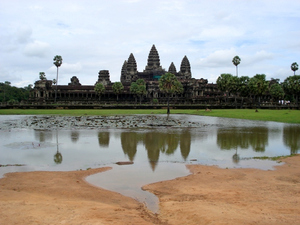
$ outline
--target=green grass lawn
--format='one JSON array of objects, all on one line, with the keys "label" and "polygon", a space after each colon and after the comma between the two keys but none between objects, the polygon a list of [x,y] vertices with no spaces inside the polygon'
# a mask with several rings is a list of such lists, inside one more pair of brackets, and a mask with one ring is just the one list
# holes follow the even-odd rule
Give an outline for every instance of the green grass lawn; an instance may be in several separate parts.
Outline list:
[{"label": "green grass lawn", "polygon": [[[255,120],[268,121],[272,121],[290,123],[300,123],[300,110],[265,110],[259,109],[257,113],[254,109],[217,109],[209,111],[205,111],[204,109],[198,110],[179,110],[171,109],[171,114],[187,114],[205,116],[207,116],[233,118]],[[118,109],[92,109],[88,110],[56,109],[2,109],[0,111],[0,115],[67,115],[72,116],[95,115],[100,115],[104,116],[111,115],[119,115],[142,114],[165,114],[167,109],[145,109],[147,110],[141,109],[130,110]]]}]

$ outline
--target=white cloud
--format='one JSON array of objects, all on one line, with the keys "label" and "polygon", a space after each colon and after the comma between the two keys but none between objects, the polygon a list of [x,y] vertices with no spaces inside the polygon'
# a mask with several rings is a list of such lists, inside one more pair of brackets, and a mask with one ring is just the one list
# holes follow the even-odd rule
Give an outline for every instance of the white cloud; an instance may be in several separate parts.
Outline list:
[{"label": "white cloud", "polygon": [[213,67],[211,68],[220,67],[224,67],[231,66],[233,57],[237,55],[237,53],[235,49],[231,48],[231,49],[218,50],[212,53],[206,57],[205,58],[201,58],[197,63],[197,66],[206,67]]},{"label": "white cloud", "polygon": [[[2,1],[0,9],[0,53],[3,69],[9,71],[7,79],[21,84],[22,80],[36,80],[40,71],[47,71],[47,76],[55,78],[56,69],[53,65],[53,58],[57,53],[63,57],[63,64],[60,69],[61,75],[60,83],[67,84],[73,75],[77,76],[82,84],[94,84],[101,69],[110,70],[111,81],[119,81],[121,68],[124,60],[128,59],[129,54],[133,53],[137,61],[139,71],[143,70],[147,63],[147,58],[152,45],[155,44],[160,55],[161,65],[167,69],[172,61],[179,70],[182,57],[186,54],[191,64],[193,76],[197,78],[207,78],[211,82],[222,73],[228,72],[234,74],[236,70],[231,61],[235,55],[239,55],[242,61],[240,66],[239,73],[252,76],[258,73],[264,73],[270,76],[278,75],[280,79],[284,81],[284,72],[277,71],[290,71],[290,64],[300,59],[299,31],[297,29],[300,19],[300,2],[292,0],[280,0],[276,1],[262,0],[245,1],[225,0],[204,1],[176,0],[162,0],[158,1],[148,0],[123,0],[105,1],[89,0],[55,1],[17,0],[13,1]],[[23,78],[18,74],[26,72]],[[16,78],[22,79],[16,82]]]},{"label": "white cloud", "polygon": [[35,57],[46,57],[48,54],[50,49],[50,45],[47,43],[39,41],[35,41],[31,43],[30,43],[25,46],[24,51],[23,51],[26,56]]},{"label": "white cloud", "polygon": [[28,26],[25,25],[25,26],[19,28],[17,32],[17,36],[16,36],[18,43],[25,44],[23,43],[28,43],[30,40],[32,33],[32,28]]},{"label": "white cloud", "polygon": [[78,62],[74,64],[66,63],[63,62],[63,63],[60,68],[61,68],[61,71],[67,73],[77,73],[81,72],[82,68],[82,67],[81,63]]},{"label": "white cloud", "polygon": [[262,50],[257,52],[253,55],[247,55],[243,57],[243,61],[242,59],[241,62],[242,64],[242,60],[244,65],[249,65],[253,66],[256,63],[263,63],[267,60],[272,60],[274,58],[274,54],[269,52],[264,51],[266,50]]},{"label": "white cloud", "polygon": [[234,39],[243,35],[243,31],[234,27],[230,26],[217,26],[215,27],[207,28],[202,31],[199,38],[203,40],[203,39],[205,40],[218,39],[218,41],[222,41],[222,40],[230,38],[230,39]]}]

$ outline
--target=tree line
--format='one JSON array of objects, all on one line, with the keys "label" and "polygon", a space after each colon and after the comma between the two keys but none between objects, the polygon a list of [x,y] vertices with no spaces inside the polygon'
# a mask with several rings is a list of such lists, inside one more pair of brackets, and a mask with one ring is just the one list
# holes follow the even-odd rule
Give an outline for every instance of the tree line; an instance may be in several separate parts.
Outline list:
[{"label": "tree line", "polygon": [[273,102],[279,102],[279,100],[284,100],[288,102],[295,102],[298,106],[298,100],[300,93],[300,76],[295,74],[298,69],[298,64],[295,62],[291,64],[291,69],[294,73],[294,75],[288,77],[282,82],[278,79],[271,78],[271,80],[267,82],[265,74],[257,74],[253,77],[243,76],[238,77],[238,72],[237,67],[240,63],[241,59],[237,56],[235,56],[232,61],[236,68],[236,76],[226,73],[220,75],[217,80],[217,84],[219,89],[225,93],[225,100],[227,101],[229,96],[235,96],[235,103],[237,103],[236,98],[238,96],[243,98],[246,97],[250,98],[260,106],[261,100],[262,95],[270,95]]},{"label": "tree line", "polygon": [[0,102],[5,102],[9,104],[15,104],[20,102],[24,100],[28,100],[29,98],[29,94],[32,89],[32,85],[31,84],[25,87],[21,88],[15,87],[16,86],[11,86],[11,82],[7,81],[3,82],[0,82]]},{"label": "tree line", "polygon": [[257,74],[252,77],[244,76],[238,77],[231,74],[221,74],[217,80],[217,84],[219,89],[224,92],[226,102],[229,96],[235,96],[235,104],[236,102],[236,97],[247,97],[251,99],[259,105],[260,105],[262,96],[265,95],[270,95],[273,102],[279,102],[279,100],[283,100],[293,102],[298,104],[298,100],[300,93],[300,75],[295,75],[287,77],[283,82],[280,82],[279,79],[275,79],[273,78],[269,81],[266,80],[266,74]]}]

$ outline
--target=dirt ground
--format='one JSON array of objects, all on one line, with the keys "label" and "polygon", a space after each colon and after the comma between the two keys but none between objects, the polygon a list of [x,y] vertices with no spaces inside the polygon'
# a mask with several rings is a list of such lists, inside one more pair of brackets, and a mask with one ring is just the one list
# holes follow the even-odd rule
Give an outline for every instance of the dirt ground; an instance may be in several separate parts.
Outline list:
[{"label": "dirt ground", "polygon": [[6,174],[4,178],[0,179],[0,224],[115,224],[238,224],[299,224],[300,218],[300,155],[281,160],[286,163],[273,170],[265,171],[254,169],[221,169],[215,166],[187,165],[193,174],[188,176],[169,181],[165,181],[145,186],[144,189],[154,193],[160,198],[160,214],[154,215],[150,212],[140,203],[131,198],[90,185],[83,179],[90,174],[107,171],[110,168],[100,168],[83,171],[61,172],[35,172],[13,173]]}]

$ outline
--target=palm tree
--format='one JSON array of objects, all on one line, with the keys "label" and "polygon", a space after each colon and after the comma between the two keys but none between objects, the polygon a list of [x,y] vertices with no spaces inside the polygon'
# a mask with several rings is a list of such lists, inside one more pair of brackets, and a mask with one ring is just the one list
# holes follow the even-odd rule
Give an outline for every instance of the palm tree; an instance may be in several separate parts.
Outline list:
[{"label": "palm tree", "polygon": [[218,87],[221,91],[225,92],[225,100],[227,103],[228,96],[229,98],[229,93],[230,83],[233,76],[232,74],[222,74],[218,77],[217,82]]},{"label": "palm tree", "polygon": [[132,82],[130,88],[130,92],[134,95],[135,99],[135,105],[137,101],[138,90],[139,88],[137,83],[136,82]]},{"label": "palm tree", "polygon": [[144,80],[143,79],[139,79],[135,82],[132,82],[130,88],[130,92],[135,95],[135,103],[136,101],[136,96],[139,96],[140,103],[141,105],[142,98],[147,92],[146,88],[146,84]]},{"label": "palm tree", "polygon": [[263,94],[268,90],[269,84],[267,80],[266,82],[266,75],[264,74],[256,74],[254,77],[250,78],[249,83],[249,87],[250,91],[253,95],[258,97],[258,105],[260,108],[260,99]]},{"label": "palm tree", "polygon": [[298,108],[298,99],[300,95],[300,75],[293,75],[295,76],[290,76],[285,79],[283,83],[283,88],[286,94],[288,94],[293,95],[293,96],[296,101],[297,106]]},{"label": "palm tree", "polygon": [[62,64],[62,60],[63,60],[61,56],[57,55],[56,55],[53,60],[54,61],[53,63],[57,68],[57,73],[56,82],[55,97],[55,104],[56,102],[57,96],[57,92],[58,76],[58,69],[61,65]]},{"label": "palm tree", "polygon": [[236,67],[236,76],[238,76],[238,65],[239,65],[241,60],[239,56],[235,56],[232,61],[233,63]]},{"label": "palm tree", "polygon": [[118,97],[120,93],[121,93],[124,88],[123,84],[120,82],[115,82],[112,86],[112,88],[114,92],[117,96],[117,100],[118,102]]},{"label": "palm tree", "polygon": [[46,80],[46,77],[45,72],[40,72],[39,75],[40,80]]},{"label": "palm tree", "polygon": [[235,106],[237,109],[237,95],[240,90],[241,85],[240,84],[240,80],[238,76],[232,76],[230,79],[229,88],[229,92],[234,94],[235,98]]},{"label": "palm tree", "polygon": [[95,91],[99,97],[99,102],[101,98],[101,96],[105,91],[105,86],[101,83],[97,83],[94,88]]},{"label": "palm tree", "polygon": [[298,64],[295,62],[291,64],[291,70],[294,71],[294,76],[295,74],[295,73],[298,69]]},{"label": "palm tree", "polygon": [[272,100],[275,100],[277,102],[279,102],[277,101],[284,98],[284,91],[282,85],[280,85],[280,84],[276,82],[277,83],[272,84],[269,88],[270,95],[272,96]]},{"label": "palm tree", "polygon": [[174,74],[170,73],[165,73],[167,74],[162,75],[160,79],[159,80],[159,87],[161,91],[167,94],[167,114],[170,114],[169,101],[171,94],[178,93],[182,93],[183,91],[183,87],[181,83],[182,82],[179,82]]},{"label": "palm tree", "polygon": [[239,78],[239,95],[242,97],[241,108],[243,107],[243,103],[244,97],[246,97],[250,96],[249,92],[249,88],[248,83],[250,78],[247,76],[242,76],[240,77]]}]

